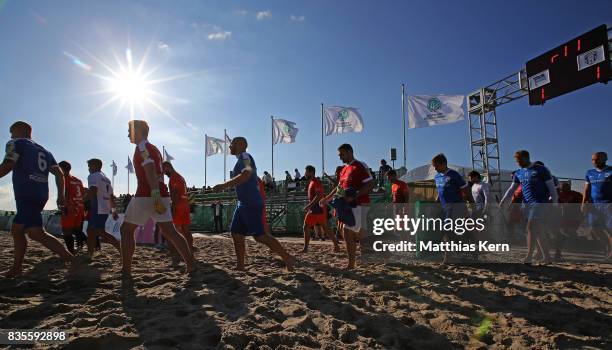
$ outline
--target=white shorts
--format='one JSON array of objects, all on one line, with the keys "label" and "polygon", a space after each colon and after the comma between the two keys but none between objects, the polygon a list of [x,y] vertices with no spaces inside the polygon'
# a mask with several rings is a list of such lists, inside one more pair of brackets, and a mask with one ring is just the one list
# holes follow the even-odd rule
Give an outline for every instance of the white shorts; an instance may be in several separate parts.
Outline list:
[{"label": "white shorts", "polygon": [[355,232],[360,232],[362,229],[367,230],[367,215],[369,210],[369,206],[358,205],[354,208],[351,208],[353,215],[355,219],[355,226],[350,226],[346,225],[345,228]]},{"label": "white shorts", "polygon": [[151,217],[154,222],[172,222],[171,207],[171,199],[167,197],[161,197],[162,202],[167,209],[163,214],[158,214],[154,209],[154,200],[150,197],[133,197],[130,201],[126,210],[124,221],[130,223],[140,226],[144,226]]}]

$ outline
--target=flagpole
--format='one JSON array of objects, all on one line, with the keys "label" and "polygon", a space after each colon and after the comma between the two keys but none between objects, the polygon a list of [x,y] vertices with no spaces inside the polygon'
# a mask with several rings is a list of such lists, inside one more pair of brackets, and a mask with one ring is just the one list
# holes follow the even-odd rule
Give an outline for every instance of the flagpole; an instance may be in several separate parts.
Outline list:
[{"label": "flagpole", "polygon": [[324,105],[325,104],[321,103],[321,147],[322,167],[322,173],[321,171],[322,177],[325,172],[324,152]]},{"label": "flagpole", "polygon": [[227,144],[227,133],[225,128],[224,131],[224,162],[223,173],[224,183],[226,180],[226,174],[227,172],[226,167],[227,149],[228,145]]},{"label": "flagpole", "polygon": [[271,117],[271,173],[273,180],[274,178],[274,119],[272,115]]},{"label": "flagpole", "polygon": [[[207,150],[208,146],[207,135],[205,134],[205,170],[205,178],[204,189],[206,189],[207,183],[207,162],[208,152]],[[225,178],[224,179],[225,181]]]},{"label": "flagpole", "polygon": [[402,82],[401,87],[402,99],[401,97],[402,105],[402,111],[403,133],[403,162],[404,168],[408,169],[407,168],[406,155],[406,126],[405,105],[405,86]]},{"label": "flagpole", "polygon": [[165,147],[163,144],[162,149],[163,149],[162,154],[162,161],[165,161],[166,155]]}]

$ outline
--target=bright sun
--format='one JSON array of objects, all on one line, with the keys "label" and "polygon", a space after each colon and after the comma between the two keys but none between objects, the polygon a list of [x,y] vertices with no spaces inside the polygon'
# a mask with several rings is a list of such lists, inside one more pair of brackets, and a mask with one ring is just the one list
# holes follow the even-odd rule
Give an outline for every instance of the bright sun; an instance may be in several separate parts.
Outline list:
[{"label": "bright sun", "polygon": [[109,80],[109,87],[113,94],[124,102],[131,103],[140,103],[149,98],[150,90],[149,91],[150,82],[142,75],[132,70],[122,70]]}]

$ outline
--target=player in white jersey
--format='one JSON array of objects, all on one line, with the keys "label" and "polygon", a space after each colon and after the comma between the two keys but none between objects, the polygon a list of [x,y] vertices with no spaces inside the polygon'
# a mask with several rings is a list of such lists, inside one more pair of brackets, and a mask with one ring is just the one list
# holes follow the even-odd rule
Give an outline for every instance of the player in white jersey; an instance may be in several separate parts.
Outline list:
[{"label": "player in white jersey", "polygon": [[90,202],[90,211],[91,213],[88,225],[92,228],[87,238],[87,244],[90,257],[93,257],[96,243],[96,237],[100,236],[103,241],[111,244],[121,253],[119,241],[113,236],[105,231],[106,221],[111,212],[115,221],[118,216],[114,210],[113,191],[110,181],[102,171],[102,161],[98,159],[91,159],[87,161],[90,174],[88,177],[88,185],[89,189],[85,200]]}]

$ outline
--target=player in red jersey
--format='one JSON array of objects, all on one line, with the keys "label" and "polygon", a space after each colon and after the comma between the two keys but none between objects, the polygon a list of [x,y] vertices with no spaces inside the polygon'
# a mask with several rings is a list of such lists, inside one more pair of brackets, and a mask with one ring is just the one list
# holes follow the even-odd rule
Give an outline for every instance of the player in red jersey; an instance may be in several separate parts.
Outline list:
[{"label": "player in red jersey", "polygon": [[[190,208],[187,193],[187,187],[184,178],[177,172],[169,161],[165,161],[163,164],[163,170],[165,175],[169,177],[169,183],[170,195],[172,203],[172,214],[174,226],[186,239],[191,251],[194,252],[193,241],[193,237],[190,231],[190,226],[191,222],[190,217]],[[171,250],[175,249],[170,243],[169,245]]]},{"label": "player in red jersey", "polygon": [[65,160],[58,163],[64,174],[64,180],[65,196],[66,200],[65,205],[61,213],[61,224],[64,240],[67,248],[73,255],[75,252],[74,242],[76,237],[77,249],[81,249],[87,238],[82,231],[84,219],[84,199],[85,189],[81,180],[70,174],[71,168],[71,164]]},{"label": "player in red jersey", "polygon": [[181,234],[177,232],[172,222],[172,216],[170,210],[171,204],[170,195],[164,181],[162,169],[162,157],[158,149],[148,141],[149,127],[145,120],[132,120],[128,123],[129,129],[128,138],[136,147],[133,159],[138,184],[136,193],[130,202],[126,210],[125,219],[121,227],[122,272],[127,276],[131,276],[131,270],[132,260],[135,249],[135,229],[139,226],[144,226],[151,217],[160,227],[165,238],[173,244],[182,258],[186,265],[187,272],[192,272],[195,268],[195,260],[186,241]]},{"label": "player in red jersey", "polygon": [[310,240],[310,234],[311,230],[319,228],[323,231],[323,234],[332,240],[334,247],[334,252],[339,252],[340,250],[337,239],[331,231],[328,224],[327,215],[327,206],[321,207],[319,202],[324,196],[324,188],[322,183],[316,176],[316,170],[314,166],[308,165],[305,169],[305,178],[310,181],[308,187],[307,191],[309,203],[304,209],[306,212],[303,228],[304,238],[304,245],[303,252],[307,252]]},{"label": "player in red jersey", "polygon": [[[333,190],[321,201],[320,205],[325,206],[334,196],[343,197],[347,203],[354,205],[351,210],[355,221],[354,225],[350,225],[344,224],[342,229],[346,243],[348,258],[348,262],[347,269],[354,269],[356,257],[356,241],[362,239],[367,224],[366,220],[370,202],[369,193],[375,184],[366,164],[354,158],[353,149],[350,144],[342,144],[338,149],[338,155],[342,162],[346,164],[340,174],[338,186]],[[345,195],[345,191],[350,190],[355,193],[354,197]]]}]

